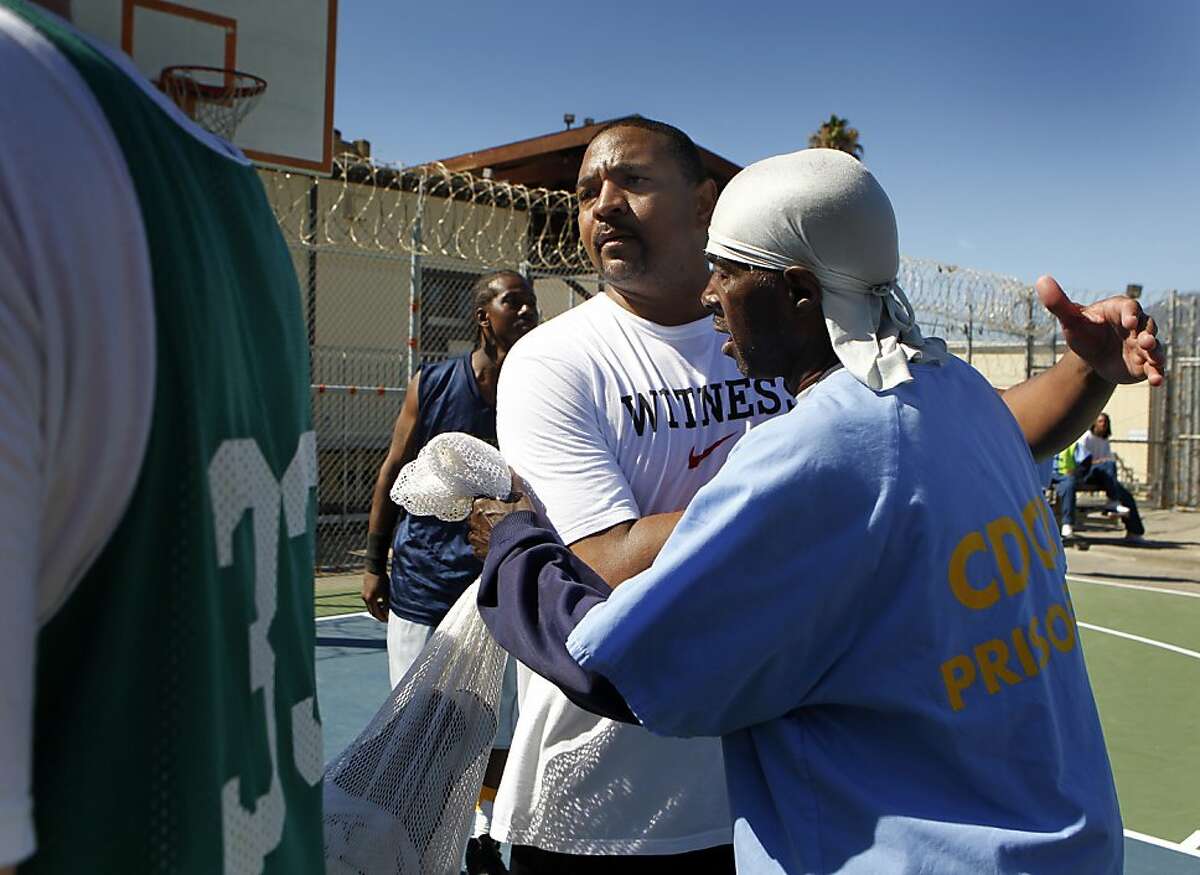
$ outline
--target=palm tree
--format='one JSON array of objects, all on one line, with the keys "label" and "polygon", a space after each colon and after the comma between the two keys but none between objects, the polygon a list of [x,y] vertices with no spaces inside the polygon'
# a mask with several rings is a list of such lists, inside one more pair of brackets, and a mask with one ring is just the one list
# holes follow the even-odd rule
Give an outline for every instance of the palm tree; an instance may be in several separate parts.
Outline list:
[{"label": "palm tree", "polygon": [[859,133],[856,128],[848,127],[848,119],[839,117],[834,114],[830,116],[829,120],[822,123],[818,130],[809,137],[808,144],[810,148],[827,148],[836,149],[847,153],[860,160],[865,149],[858,143]]}]

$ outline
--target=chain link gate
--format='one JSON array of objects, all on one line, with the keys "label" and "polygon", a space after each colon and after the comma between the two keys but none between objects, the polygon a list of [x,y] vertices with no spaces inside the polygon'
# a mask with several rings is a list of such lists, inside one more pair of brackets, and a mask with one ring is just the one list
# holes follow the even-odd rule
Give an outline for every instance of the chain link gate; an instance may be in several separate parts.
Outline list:
[{"label": "chain link gate", "polygon": [[1183,294],[1173,291],[1154,313],[1167,354],[1167,377],[1164,388],[1152,394],[1151,419],[1150,473],[1153,498],[1158,507],[1200,508],[1200,291]]}]

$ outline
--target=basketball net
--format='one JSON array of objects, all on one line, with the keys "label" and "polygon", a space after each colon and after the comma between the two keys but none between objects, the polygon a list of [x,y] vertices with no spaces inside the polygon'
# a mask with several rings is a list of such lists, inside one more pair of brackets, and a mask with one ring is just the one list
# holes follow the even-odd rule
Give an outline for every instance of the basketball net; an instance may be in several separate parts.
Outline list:
[{"label": "basketball net", "polygon": [[241,121],[253,110],[267,87],[267,81],[252,74],[225,68],[189,65],[165,67],[159,76],[159,87],[190,117],[207,130],[231,142]]}]

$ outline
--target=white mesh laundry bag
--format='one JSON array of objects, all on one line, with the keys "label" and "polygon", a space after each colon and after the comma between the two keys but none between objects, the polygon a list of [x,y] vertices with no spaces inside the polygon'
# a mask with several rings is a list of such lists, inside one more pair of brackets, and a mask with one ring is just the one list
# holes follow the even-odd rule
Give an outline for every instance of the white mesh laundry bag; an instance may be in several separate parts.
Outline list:
[{"label": "white mesh laundry bag", "polygon": [[507,496],[513,490],[509,468],[496,448],[468,434],[453,432],[435,436],[421,449],[416,459],[403,467],[390,492],[391,499],[411,514],[418,516],[434,516],[443,521],[461,521],[469,515],[474,497],[484,496],[499,498]]},{"label": "white mesh laundry bag", "polygon": [[[459,598],[400,683],[358,738],[329,765],[324,776],[324,838],[326,869],[329,875],[437,875],[458,873],[486,763],[496,734],[506,653],[491,637],[476,609],[477,581]],[[474,496],[505,497],[511,490],[511,476],[497,449],[465,433],[448,433],[433,438],[400,474],[391,492],[392,499],[414,515],[432,515],[449,522],[466,518]]]}]

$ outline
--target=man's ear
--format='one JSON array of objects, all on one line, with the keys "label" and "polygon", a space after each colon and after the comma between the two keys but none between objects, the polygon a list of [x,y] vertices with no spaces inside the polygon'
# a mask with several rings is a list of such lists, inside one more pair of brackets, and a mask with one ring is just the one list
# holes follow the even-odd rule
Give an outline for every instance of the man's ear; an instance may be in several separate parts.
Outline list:
[{"label": "man's ear", "polygon": [[710,178],[707,178],[696,186],[697,194],[697,213],[699,222],[706,230],[710,223],[718,195],[717,187],[715,181]]},{"label": "man's ear", "polygon": [[490,326],[486,312],[483,308],[476,308],[475,312],[476,324],[482,328]]},{"label": "man's ear", "polygon": [[783,276],[795,305],[798,309],[819,309],[822,291],[819,281],[813,272],[806,268],[794,265],[784,270]]}]

